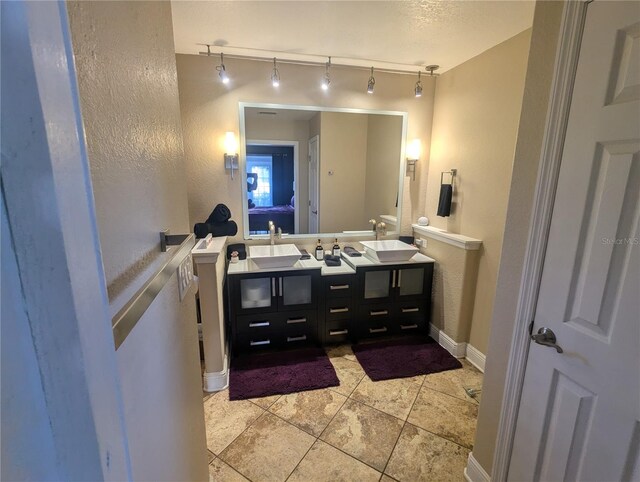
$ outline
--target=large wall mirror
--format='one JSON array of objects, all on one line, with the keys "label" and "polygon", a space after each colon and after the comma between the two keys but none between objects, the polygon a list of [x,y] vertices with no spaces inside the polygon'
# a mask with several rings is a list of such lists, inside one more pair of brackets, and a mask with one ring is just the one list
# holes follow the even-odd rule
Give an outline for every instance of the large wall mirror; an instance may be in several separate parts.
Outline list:
[{"label": "large wall mirror", "polygon": [[370,219],[386,220],[392,233],[400,223],[404,169],[403,153],[406,133],[407,113],[401,112],[326,108],[264,104],[240,103],[241,168],[243,184],[244,237],[248,239],[268,235],[268,222],[273,221],[285,234],[307,236],[318,234],[342,236],[371,231]]}]

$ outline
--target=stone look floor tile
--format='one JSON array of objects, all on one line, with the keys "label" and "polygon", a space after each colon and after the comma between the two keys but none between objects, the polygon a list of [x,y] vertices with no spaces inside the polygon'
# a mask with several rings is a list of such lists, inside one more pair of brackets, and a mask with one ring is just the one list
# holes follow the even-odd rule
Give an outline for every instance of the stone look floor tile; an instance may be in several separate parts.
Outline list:
[{"label": "stone look floor tile", "polygon": [[358,362],[350,346],[348,345],[339,345],[337,346],[327,347],[325,350],[327,354],[330,358],[339,358],[341,357],[353,362]]},{"label": "stone look floor tile", "polygon": [[427,375],[424,382],[424,386],[440,392],[445,393],[466,401],[473,401],[473,399],[466,394],[464,388],[482,389],[483,374],[468,362],[462,359],[463,368]]},{"label": "stone look floor tile", "polygon": [[463,472],[466,466],[469,451],[458,445],[407,423],[404,428],[387,466],[384,472],[399,481],[408,482],[422,480],[444,482],[452,481],[457,482],[464,480]]},{"label": "stone look floor tile", "polygon": [[214,454],[209,450],[207,449],[208,464],[211,464],[214,459],[216,458]]},{"label": "stone look floor tile", "polygon": [[269,411],[273,413],[311,434],[317,437],[325,428],[347,399],[344,395],[328,389],[305,391],[282,396],[279,400],[272,405]]},{"label": "stone look floor tile", "polygon": [[331,389],[346,396],[350,395],[366,374],[359,363],[348,360],[342,357],[338,357],[336,358],[330,358],[340,382],[340,385],[336,387],[331,387]]},{"label": "stone look floor tile", "polygon": [[359,401],[377,409],[401,419],[406,420],[412,405],[420,389],[420,385],[410,378],[387,380],[374,382],[369,377],[365,377],[358,385],[351,395],[352,399]]},{"label": "stone look floor tile", "polygon": [[220,458],[246,477],[255,482],[268,481],[284,481],[291,473],[307,452],[314,442],[315,438],[290,424],[267,412],[255,422],[221,453]]},{"label": "stone look floor tile", "polygon": [[249,400],[262,408],[266,410],[270,408],[281,396],[282,395],[271,395],[273,396],[269,396],[249,399]]},{"label": "stone look floor tile", "polygon": [[249,482],[248,480],[220,459],[216,457],[209,466],[209,482]]},{"label": "stone look floor tile", "polygon": [[475,434],[478,405],[472,401],[469,402],[423,387],[418,396],[408,418],[408,422],[466,447],[472,448]]},{"label": "stone look floor tile", "polygon": [[264,410],[252,403],[246,400],[238,401],[229,401],[228,396],[228,391],[224,390],[215,394],[204,402],[206,437],[207,435],[207,446],[214,454],[218,455],[239,435],[253,422],[264,413]]},{"label": "stone look floor tile", "polygon": [[353,400],[348,400],[319,438],[324,441],[381,471],[383,470],[389,458],[403,426],[403,422],[397,418]]},{"label": "stone look floor tile", "polygon": [[380,480],[380,482],[395,482],[395,479],[392,478],[385,474],[383,474]]},{"label": "stone look floor tile", "polygon": [[317,441],[292,474],[288,481],[295,482],[349,482],[353,481],[364,482],[369,481],[374,482],[379,480],[381,474],[377,471],[357,460],[321,441]]}]

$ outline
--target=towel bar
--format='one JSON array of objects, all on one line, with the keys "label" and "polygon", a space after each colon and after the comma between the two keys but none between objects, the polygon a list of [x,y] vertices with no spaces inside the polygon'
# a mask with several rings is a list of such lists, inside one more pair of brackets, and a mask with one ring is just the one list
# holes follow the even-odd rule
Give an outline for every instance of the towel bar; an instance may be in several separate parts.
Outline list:
[{"label": "towel bar", "polygon": [[457,169],[452,169],[449,171],[442,171],[441,174],[441,186],[444,182],[443,181],[443,177],[446,173],[447,174],[451,175],[451,184],[453,184],[453,180],[457,173]]}]

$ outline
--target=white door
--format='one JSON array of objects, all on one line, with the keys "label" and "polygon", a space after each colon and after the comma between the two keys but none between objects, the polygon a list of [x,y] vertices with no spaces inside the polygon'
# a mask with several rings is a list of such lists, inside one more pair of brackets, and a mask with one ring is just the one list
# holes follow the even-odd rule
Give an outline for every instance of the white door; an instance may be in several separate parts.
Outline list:
[{"label": "white door", "polygon": [[319,227],[319,217],[318,213],[319,197],[318,179],[319,161],[319,136],[317,135],[309,140],[309,234],[318,233]]},{"label": "white door", "polygon": [[563,353],[559,353],[553,347],[531,343],[508,478],[514,481],[538,480],[547,481],[565,480],[598,481],[640,480],[640,252],[638,227],[640,214],[640,3],[597,1],[588,5],[562,159],[558,185],[533,328],[534,335],[544,326],[554,331]]}]

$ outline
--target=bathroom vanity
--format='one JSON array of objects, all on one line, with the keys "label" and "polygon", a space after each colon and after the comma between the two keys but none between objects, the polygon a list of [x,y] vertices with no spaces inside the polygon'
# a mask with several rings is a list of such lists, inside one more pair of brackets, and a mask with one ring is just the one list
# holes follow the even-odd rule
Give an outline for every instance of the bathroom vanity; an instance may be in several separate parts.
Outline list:
[{"label": "bathroom vanity", "polygon": [[384,263],[366,256],[354,257],[343,255],[342,266],[330,267],[314,259],[302,260],[287,268],[260,269],[250,258],[228,266],[227,281],[231,348],[232,354],[275,348],[294,347],[309,344],[323,344],[353,342],[366,338],[428,331],[434,260],[419,253],[407,261]]}]

